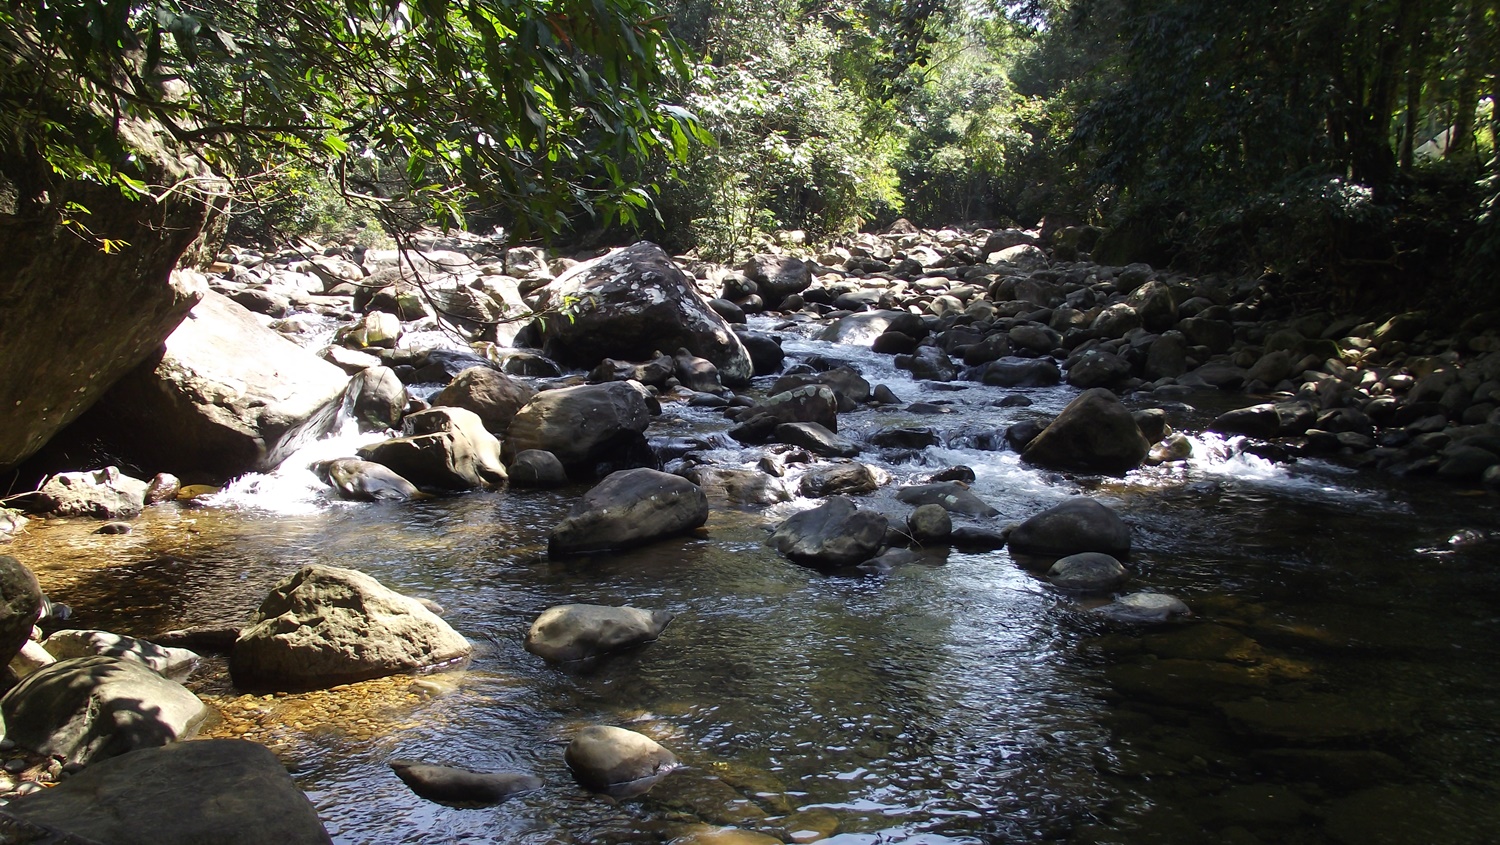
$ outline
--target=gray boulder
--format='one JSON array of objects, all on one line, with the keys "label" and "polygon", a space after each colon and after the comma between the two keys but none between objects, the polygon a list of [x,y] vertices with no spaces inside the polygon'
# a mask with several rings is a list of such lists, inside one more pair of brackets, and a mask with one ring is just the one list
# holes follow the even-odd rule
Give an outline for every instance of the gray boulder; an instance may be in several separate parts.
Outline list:
[{"label": "gray boulder", "polygon": [[419,488],[442,490],[463,490],[479,487],[494,487],[504,483],[507,476],[501,457],[501,443],[485,427],[478,415],[463,408],[436,407],[408,415],[403,421],[404,436],[361,447],[356,453],[360,459],[384,465]]},{"label": "gray boulder", "polygon": [[406,501],[421,495],[415,485],[383,464],[351,458],[315,462],[310,467],[312,472],[336,491],[340,498],[352,501]]},{"label": "gray boulder", "polygon": [[566,469],[555,455],[548,451],[536,449],[529,449],[516,454],[508,468],[511,486],[542,488],[556,487],[567,483]]},{"label": "gray boulder", "polygon": [[1141,465],[1149,453],[1150,445],[1140,431],[1133,417],[1113,393],[1102,387],[1086,391],[1072,401],[1043,431],[1027,444],[1022,456],[1025,461],[1049,469],[1122,474]]},{"label": "gray boulder", "polygon": [[470,643],[416,599],[396,593],[369,576],[354,570],[310,564],[277,584],[245,626],[231,651],[230,669],[237,685],[262,688],[311,689],[431,667],[457,661],[470,655]]},{"label": "gray boulder", "polygon": [[1062,589],[1080,592],[1108,592],[1128,579],[1128,572],[1119,561],[1110,555],[1094,552],[1085,552],[1060,558],[1047,572],[1049,582]]},{"label": "gray boulder", "polygon": [[467,806],[496,804],[516,794],[537,790],[542,787],[543,782],[533,775],[514,773],[481,773],[455,767],[427,764],[411,760],[398,759],[389,761],[388,766],[414,793],[426,799],[442,803]]},{"label": "gray boulder", "polygon": [[952,520],[947,510],[938,504],[921,504],[907,518],[907,528],[913,540],[921,544],[940,543],[947,541],[952,532]]},{"label": "gray boulder", "polygon": [[771,307],[775,308],[788,296],[806,290],[812,283],[812,268],[808,263],[795,257],[767,254],[757,254],[747,260],[741,271],[746,278],[755,283],[758,292]]},{"label": "gray boulder", "polygon": [[804,497],[811,498],[839,495],[861,495],[873,492],[890,478],[883,471],[862,463],[850,461],[844,461],[827,465],[816,466],[806,472],[798,481],[798,490]]},{"label": "gray boulder", "polygon": [[524,643],[526,651],[549,660],[566,662],[585,659],[656,641],[675,615],[665,610],[650,611],[627,606],[607,606],[580,604],[570,604],[550,608],[542,613],[531,626]]},{"label": "gray boulder", "polygon": [[713,363],[725,385],[747,384],[754,374],[751,358],[726,321],[714,311],[693,283],[658,245],[641,242],[571,268],[536,292],[535,310],[560,309],[566,316],[551,315],[534,324],[544,353],[557,361],[587,367],[606,357],[640,361],[651,357],[656,350],[683,348]]},{"label": "gray boulder", "polygon": [[637,468],[613,473],[584,495],[567,517],[551,531],[548,546],[549,555],[560,556],[629,548],[690,531],[704,524],[708,516],[707,498],[697,485],[681,477],[646,468]]},{"label": "gray boulder", "polygon": [[823,372],[811,373],[788,374],[777,379],[768,392],[773,395],[807,385],[822,384],[832,389],[839,399],[839,408],[841,412],[852,411],[870,398],[871,386],[854,368],[847,366],[840,366]]},{"label": "gray boulder", "polygon": [[60,473],[45,480],[38,492],[39,511],[69,517],[85,516],[100,519],[118,519],[136,516],[143,510],[148,483],[123,474],[117,467],[111,466],[95,471]]},{"label": "gray boulder", "polygon": [[585,385],[540,392],[517,413],[508,430],[505,445],[506,454],[517,454],[530,449],[549,451],[569,470],[592,469],[593,463],[641,442],[651,416],[644,387],[634,382],[612,382],[607,384]]},{"label": "gray boulder", "polygon": [[775,428],[774,441],[804,448],[816,455],[833,458],[850,458],[859,454],[861,450],[858,444],[843,438],[819,424],[811,422],[781,423]]},{"label": "gray boulder", "polygon": [[294,450],[330,431],[349,379],[342,370],[260,324],[251,313],[220,295],[209,292],[167,340],[163,351],[120,380],[91,412],[112,430],[128,433],[130,457],[178,475],[203,474],[226,478],[249,471],[270,471]]},{"label": "gray boulder", "polygon": [[642,795],[678,765],[676,758],[670,751],[644,735],[618,727],[597,725],[584,728],[569,742],[564,755],[566,764],[580,784],[592,791],[604,793],[619,798]]},{"label": "gray boulder", "polygon": [[1019,554],[1058,558],[1084,552],[1099,552],[1119,557],[1127,556],[1131,546],[1129,529],[1113,510],[1092,499],[1080,496],[1071,498],[1022,522],[1009,535],[1008,542],[1012,551]]},{"label": "gray boulder", "polygon": [[504,434],[516,415],[537,393],[531,386],[494,368],[481,366],[465,369],[434,398],[432,405],[462,408],[473,412],[479,417],[487,430],[496,434]]},{"label": "gray boulder", "polygon": [[41,613],[43,595],[34,573],[15,558],[7,555],[0,555],[0,666],[7,665],[26,643]]},{"label": "gray boulder", "polygon": [[770,429],[774,432],[774,424],[804,422],[817,423],[832,432],[837,432],[838,398],[834,391],[825,385],[817,384],[798,387],[772,395],[742,414],[741,419],[747,422],[762,414],[774,421]]},{"label": "gray boulder", "polygon": [[1165,594],[1150,592],[1138,592],[1123,597],[1111,603],[1094,609],[1095,613],[1116,622],[1129,623],[1161,623],[1192,615],[1189,607],[1179,599]]},{"label": "gray boulder", "polygon": [[7,738],[21,747],[44,756],[54,756],[84,765],[140,748],[159,746],[193,736],[209,712],[203,702],[182,686],[139,663],[103,655],[65,659],[34,672],[0,699]]},{"label": "gray boulder", "polygon": [[792,494],[781,479],[753,469],[730,468],[707,466],[696,466],[683,471],[682,475],[699,486],[711,502],[735,505],[769,505],[791,500]]},{"label": "gray boulder", "polygon": [[957,375],[957,368],[943,350],[935,346],[920,346],[911,355],[896,355],[894,363],[897,368],[911,371],[913,378],[942,382],[952,381]]},{"label": "gray boulder", "polygon": [[889,330],[913,336],[921,332],[922,320],[907,311],[874,311],[846,315],[822,331],[817,339],[839,344],[869,346],[881,335]]},{"label": "gray boulder", "polygon": [[46,790],[10,801],[4,813],[29,823],[44,826],[90,842],[129,845],[332,845],[315,809],[274,754],[260,744],[236,739],[211,739],[137,750],[97,763]]},{"label": "gray boulder", "polygon": [[364,369],[353,376],[348,383],[343,401],[345,410],[352,415],[361,431],[383,431],[397,428],[408,403],[408,395],[405,387],[393,369],[383,366],[375,366]]},{"label": "gray boulder", "polygon": [[1091,349],[1080,356],[1067,369],[1067,380],[1069,384],[1084,389],[1099,387],[1114,387],[1131,377],[1131,364],[1116,354],[1097,349]]},{"label": "gray boulder", "polygon": [[775,528],[769,542],[774,549],[795,562],[822,567],[839,567],[856,565],[874,556],[883,544],[888,523],[886,516],[871,510],[858,510],[851,500],[835,495],[817,507],[795,514]]},{"label": "gray boulder", "polygon": [[960,483],[951,481],[915,485],[902,488],[897,494],[898,501],[914,505],[934,504],[949,512],[969,516],[989,518],[999,515],[999,511],[985,502]]},{"label": "gray boulder", "polygon": [[200,660],[199,655],[186,649],[163,646],[141,639],[98,630],[69,630],[55,631],[42,643],[42,647],[57,660],[100,655],[138,663],[163,676],[180,682],[186,679],[196,668]]},{"label": "gray boulder", "polygon": [[1040,387],[1061,384],[1062,374],[1055,361],[1049,358],[1027,359],[1011,357],[1004,357],[985,364],[971,371],[968,377],[987,385],[1003,387]]}]

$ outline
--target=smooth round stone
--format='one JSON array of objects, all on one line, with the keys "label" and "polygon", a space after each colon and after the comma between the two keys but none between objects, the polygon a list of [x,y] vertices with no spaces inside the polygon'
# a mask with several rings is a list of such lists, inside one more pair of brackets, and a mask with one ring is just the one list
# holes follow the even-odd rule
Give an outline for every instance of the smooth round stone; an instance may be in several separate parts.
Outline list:
[{"label": "smooth round stone", "polygon": [[940,504],[923,504],[914,509],[908,517],[907,526],[912,538],[919,543],[934,543],[947,541],[952,529],[952,518]]},{"label": "smooth round stone", "polygon": [[1048,570],[1047,577],[1052,584],[1062,589],[1084,592],[1104,592],[1116,587],[1128,578],[1128,572],[1118,560],[1107,554],[1092,552],[1085,552],[1061,558]]},{"label": "smooth round stone", "polygon": [[1136,623],[1157,623],[1192,614],[1187,605],[1177,598],[1165,594],[1150,592],[1137,592],[1121,598],[1110,604],[1097,608],[1094,612],[1116,621]]},{"label": "smooth round stone", "polygon": [[584,728],[574,737],[565,750],[565,761],[577,780],[586,788],[616,797],[630,797],[644,794],[661,778],[676,767],[677,761],[671,752],[650,738],[636,732],[617,727],[596,725]]}]

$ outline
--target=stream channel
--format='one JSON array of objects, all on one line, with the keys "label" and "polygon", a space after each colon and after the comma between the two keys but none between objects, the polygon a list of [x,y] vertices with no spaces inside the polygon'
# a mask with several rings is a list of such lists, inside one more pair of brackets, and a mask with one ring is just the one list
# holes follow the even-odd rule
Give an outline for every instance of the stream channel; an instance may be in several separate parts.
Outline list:
[{"label": "stream channel", "polygon": [[[252,738],[275,749],[315,803],[336,843],[613,843],[669,841],[707,823],[761,831],[783,841],[858,843],[1484,843],[1500,838],[1500,544],[1449,542],[1458,531],[1500,529],[1496,498],[1430,482],[1402,481],[1313,461],[1274,465],[1202,431],[1227,397],[1190,397],[1188,403],[1126,399],[1131,407],[1166,407],[1173,426],[1193,436],[1195,457],[1113,478],[1072,479],[1026,466],[1001,444],[1007,424],[1060,410],[1077,392],[1065,387],[1014,390],[917,382],[868,349],[813,342],[814,323],[779,331],[792,359],[817,354],[844,361],[928,411],[865,408],[839,417],[840,433],[856,441],[884,427],[932,426],[946,445],[905,454],[868,447],[860,459],[889,471],[894,481],[858,503],[906,520],[894,490],[956,463],[974,468],[973,491],[1002,512],[990,525],[1021,520],[1081,491],[1114,507],[1132,528],[1131,589],[1178,595],[1195,611],[1191,621],[1160,628],[1120,628],[1088,613],[1093,601],[1062,593],[1000,551],[934,550],[885,574],[824,574],[787,561],[764,544],[770,529],[810,500],[757,509],[715,507],[703,532],[629,552],[555,561],[546,558],[546,534],[585,489],[485,492],[403,505],[340,502],[304,468],[313,459],[351,455],[359,435],[322,440],[270,475],[245,477],[201,503],[151,507],[127,536],[98,536],[89,520],[38,520],[7,550],[35,569],[49,595],[76,608],[72,624],[133,634],[242,621],[276,581],[309,562],[359,568],[399,591],[436,600],[477,651],[465,671],[384,679],[301,695],[248,696],[230,686],[221,658],[211,658],[189,685],[223,714],[204,733]],[[678,614],[658,643],[584,667],[548,665],[520,647],[528,626],[546,607],[577,602],[665,608]],[[686,764],[642,798],[616,803],[575,786],[561,752],[576,729],[598,723],[626,726],[660,740]],[[546,787],[485,809],[448,807],[416,797],[385,766],[394,757],[540,775]],[[716,464],[754,466],[762,450],[736,445],[720,412],[668,402],[648,433],[654,443],[696,441]],[[997,407],[1012,392],[1033,399],[1032,407]]]}]

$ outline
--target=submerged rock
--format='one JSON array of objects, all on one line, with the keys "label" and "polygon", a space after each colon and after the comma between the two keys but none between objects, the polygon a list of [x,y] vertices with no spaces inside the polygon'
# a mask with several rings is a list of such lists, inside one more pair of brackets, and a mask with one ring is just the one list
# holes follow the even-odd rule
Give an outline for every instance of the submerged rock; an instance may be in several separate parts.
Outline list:
[{"label": "submerged rock", "polygon": [[707,497],[697,485],[681,477],[646,468],[638,468],[614,473],[588,492],[569,514],[549,535],[548,555],[559,556],[628,548],[693,530],[708,521]]},{"label": "submerged rock", "polygon": [[579,783],[591,791],[605,793],[615,797],[633,797],[643,794],[677,766],[677,759],[671,752],[646,736],[626,729],[610,726],[591,726],[583,729],[571,740],[565,751],[565,762]]},{"label": "submerged rock", "polygon": [[527,651],[549,660],[572,661],[585,659],[655,641],[675,616],[664,610],[650,611],[627,606],[618,607],[581,604],[570,604],[550,608],[542,613],[531,626],[523,646]]},{"label": "submerged rock", "polygon": [[1095,552],[1086,552],[1061,558],[1047,571],[1047,578],[1053,585],[1063,589],[1081,592],[1106,592],[1122,584],[1129,576],[1127,570],[1113,556]]},{"label": "submerged rock", "polygon": [[529,774],[513,773],[481,773],[455,767],[427,764],[411,760],[397,759],[388,762],[388,766],[417,796],[437,802],[466,805],[487,805],[501,802],[514,795],[539,789],[543,784],[541,779]]},{"label": "submerged rock", "polygon": [[229,665],[237,685],[289,689],[312,689],[430,667],[467,657],[471,650],[469,642],[416,599],[396,593],[369,576],[358,571],[322,565],[307,565],[278,584],[268,595],[235,642]]},{"label": "submerged rock", "polygon": [[1138,592],[1123,597],[1107,605],[1094,609],[1095,613],[1117,622],[1134,623],[1160,623],[1191,615],[1189,607],[1179,599],[1165,594],[1150,592]]}]

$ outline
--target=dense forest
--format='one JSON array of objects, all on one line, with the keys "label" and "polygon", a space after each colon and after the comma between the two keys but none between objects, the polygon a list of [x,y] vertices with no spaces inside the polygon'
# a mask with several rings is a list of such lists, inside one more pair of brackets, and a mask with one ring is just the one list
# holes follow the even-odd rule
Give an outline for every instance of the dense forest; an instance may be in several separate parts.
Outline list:
[{"label": "dense forest", "polygon": [[[1428,293],[1494,299],[1487,271],[1500,256],[1495,97],[1500,81],[1500,5],[1493,0],[1263,0],[1231,4],[1184,0],[492,0],[52,0],[0,8],[0,186],[18,213],[58,215],[104,250],[118,246],[79,209],[49,205],[49,186],[66,179],[113,183],[129,196],[198,189],[228,200],[234,237],[269,238],[320,230],[408,231],[416,225],[502,227],[514,237],[625,240],[643,234],[676,250],[729,260],[776,230],[802,230],[812,241],[904,216],[923,226],[954,223],[1095,224],[1105,231],[1094,258],[1263,275],[1324,301]],[[165,125],[179,153],[208,163],[216,178],[157,185],[133,156],[131,120]]]}]

